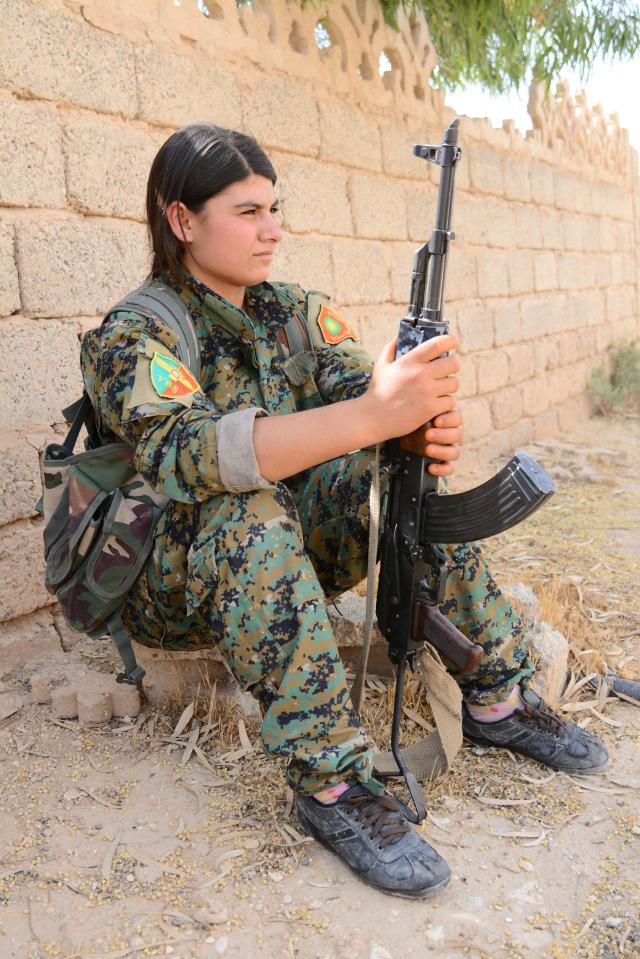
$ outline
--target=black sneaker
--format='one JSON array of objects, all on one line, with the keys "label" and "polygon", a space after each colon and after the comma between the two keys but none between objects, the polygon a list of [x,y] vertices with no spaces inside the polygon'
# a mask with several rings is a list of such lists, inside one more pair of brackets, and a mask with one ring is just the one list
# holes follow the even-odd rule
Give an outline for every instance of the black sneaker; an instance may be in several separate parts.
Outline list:
[{"label": "black sneaker", "polygon": [[297,810],[300,823],[305,832],[339,856],[357,877],[382,891],[406,898],[425,898],[433,896],[449,882],[451,873],[447,863],[422,838],[411,823],[407,821],[398,802],[391,795],[376,796],[359,784],[345,791],[334,805],[324,805],[310,796],[297,796]]},{"label": "black sneaker", "polygon": [[529,687],[521,690],[524,708],[518,709],[508,717],[495,723],[483,723],[473,719],[464,703],[462,713],[462,729],[465,737],[480,745],[507,748],[537,761],[555,770],[578,774],[594,773],[602,769],[608,762],[608,751],[599,739],[559,716]]}]

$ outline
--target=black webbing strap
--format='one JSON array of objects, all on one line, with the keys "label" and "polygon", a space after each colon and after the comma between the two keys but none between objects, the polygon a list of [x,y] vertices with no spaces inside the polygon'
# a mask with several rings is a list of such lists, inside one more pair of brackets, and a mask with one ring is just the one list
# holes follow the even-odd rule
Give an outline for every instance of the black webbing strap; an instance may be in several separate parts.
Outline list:
[{"label": "black webbing strap", "polygon": [[117,682],[137,685],[142,679],[145,674],[145,670],[137,664],[130,637],[123,623],[119,612],[113,615],[107,622],[109,634],[116,645],[125,669],[124,673],[119,673],[116,678]]}]

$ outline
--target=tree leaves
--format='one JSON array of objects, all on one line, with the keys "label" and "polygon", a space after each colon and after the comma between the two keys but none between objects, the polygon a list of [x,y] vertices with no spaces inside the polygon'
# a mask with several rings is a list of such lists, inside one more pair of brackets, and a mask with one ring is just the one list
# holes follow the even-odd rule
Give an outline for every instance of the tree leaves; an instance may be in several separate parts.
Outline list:
[{"label": "tree leaves", "polygon": [[396,27],[397,10],[402,8],[409,14],[419,9],[424,12],[439,61],[432,78],[435,84],[451,91],[473,82],[494,93],[505,93],[533,80],[548,85],[564,70],[578,70],[583,81],[587,78],[596,60],[630,59],[640,48],[640,4],[616,0],[380,0],[387,22]]}]

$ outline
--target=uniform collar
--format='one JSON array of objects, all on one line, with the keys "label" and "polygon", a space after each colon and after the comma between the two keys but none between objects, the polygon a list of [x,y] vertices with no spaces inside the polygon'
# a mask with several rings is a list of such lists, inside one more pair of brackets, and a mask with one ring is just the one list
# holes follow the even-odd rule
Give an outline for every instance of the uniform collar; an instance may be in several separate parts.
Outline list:
[{"label": "uniform collar", "polygon": [[[273,286],[265,282],[247,288],[245,301],[246,309],[240,308],[223,297],[198,280],[182,266],[179,281],[169,280],[170,285],[179,295],[189,309],[206,319],[214,321],[234,336],[240,336],[244,339],[253,339],[257,333],[254,318],[275,332],[282,327],[283,323],[280,311],[274,309],[274,305],[279,304],[279,298]],[[167,277],[162,277],[167,282]]]}]

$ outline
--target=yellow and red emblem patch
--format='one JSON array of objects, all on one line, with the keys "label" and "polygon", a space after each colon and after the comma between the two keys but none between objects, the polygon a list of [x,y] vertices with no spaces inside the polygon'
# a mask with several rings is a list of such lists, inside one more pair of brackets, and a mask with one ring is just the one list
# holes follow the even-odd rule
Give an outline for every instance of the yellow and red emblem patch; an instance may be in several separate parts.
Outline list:
[{"label": "yellow and red emblem patch", "polygon": [[335,345],[348,338],[357,341],[358,337],[356,333],[350,325],[336,314],[334,310],[323,303],[318,315],[317,320],[324,341],[332,345]]},{"label": "yellow and red emblem patch", "polygon": [[152,385],[160,397],[168,399],[192,395],[200,390],[198,382],[184,365],[174,358],[155,351],[150,367]]}]

